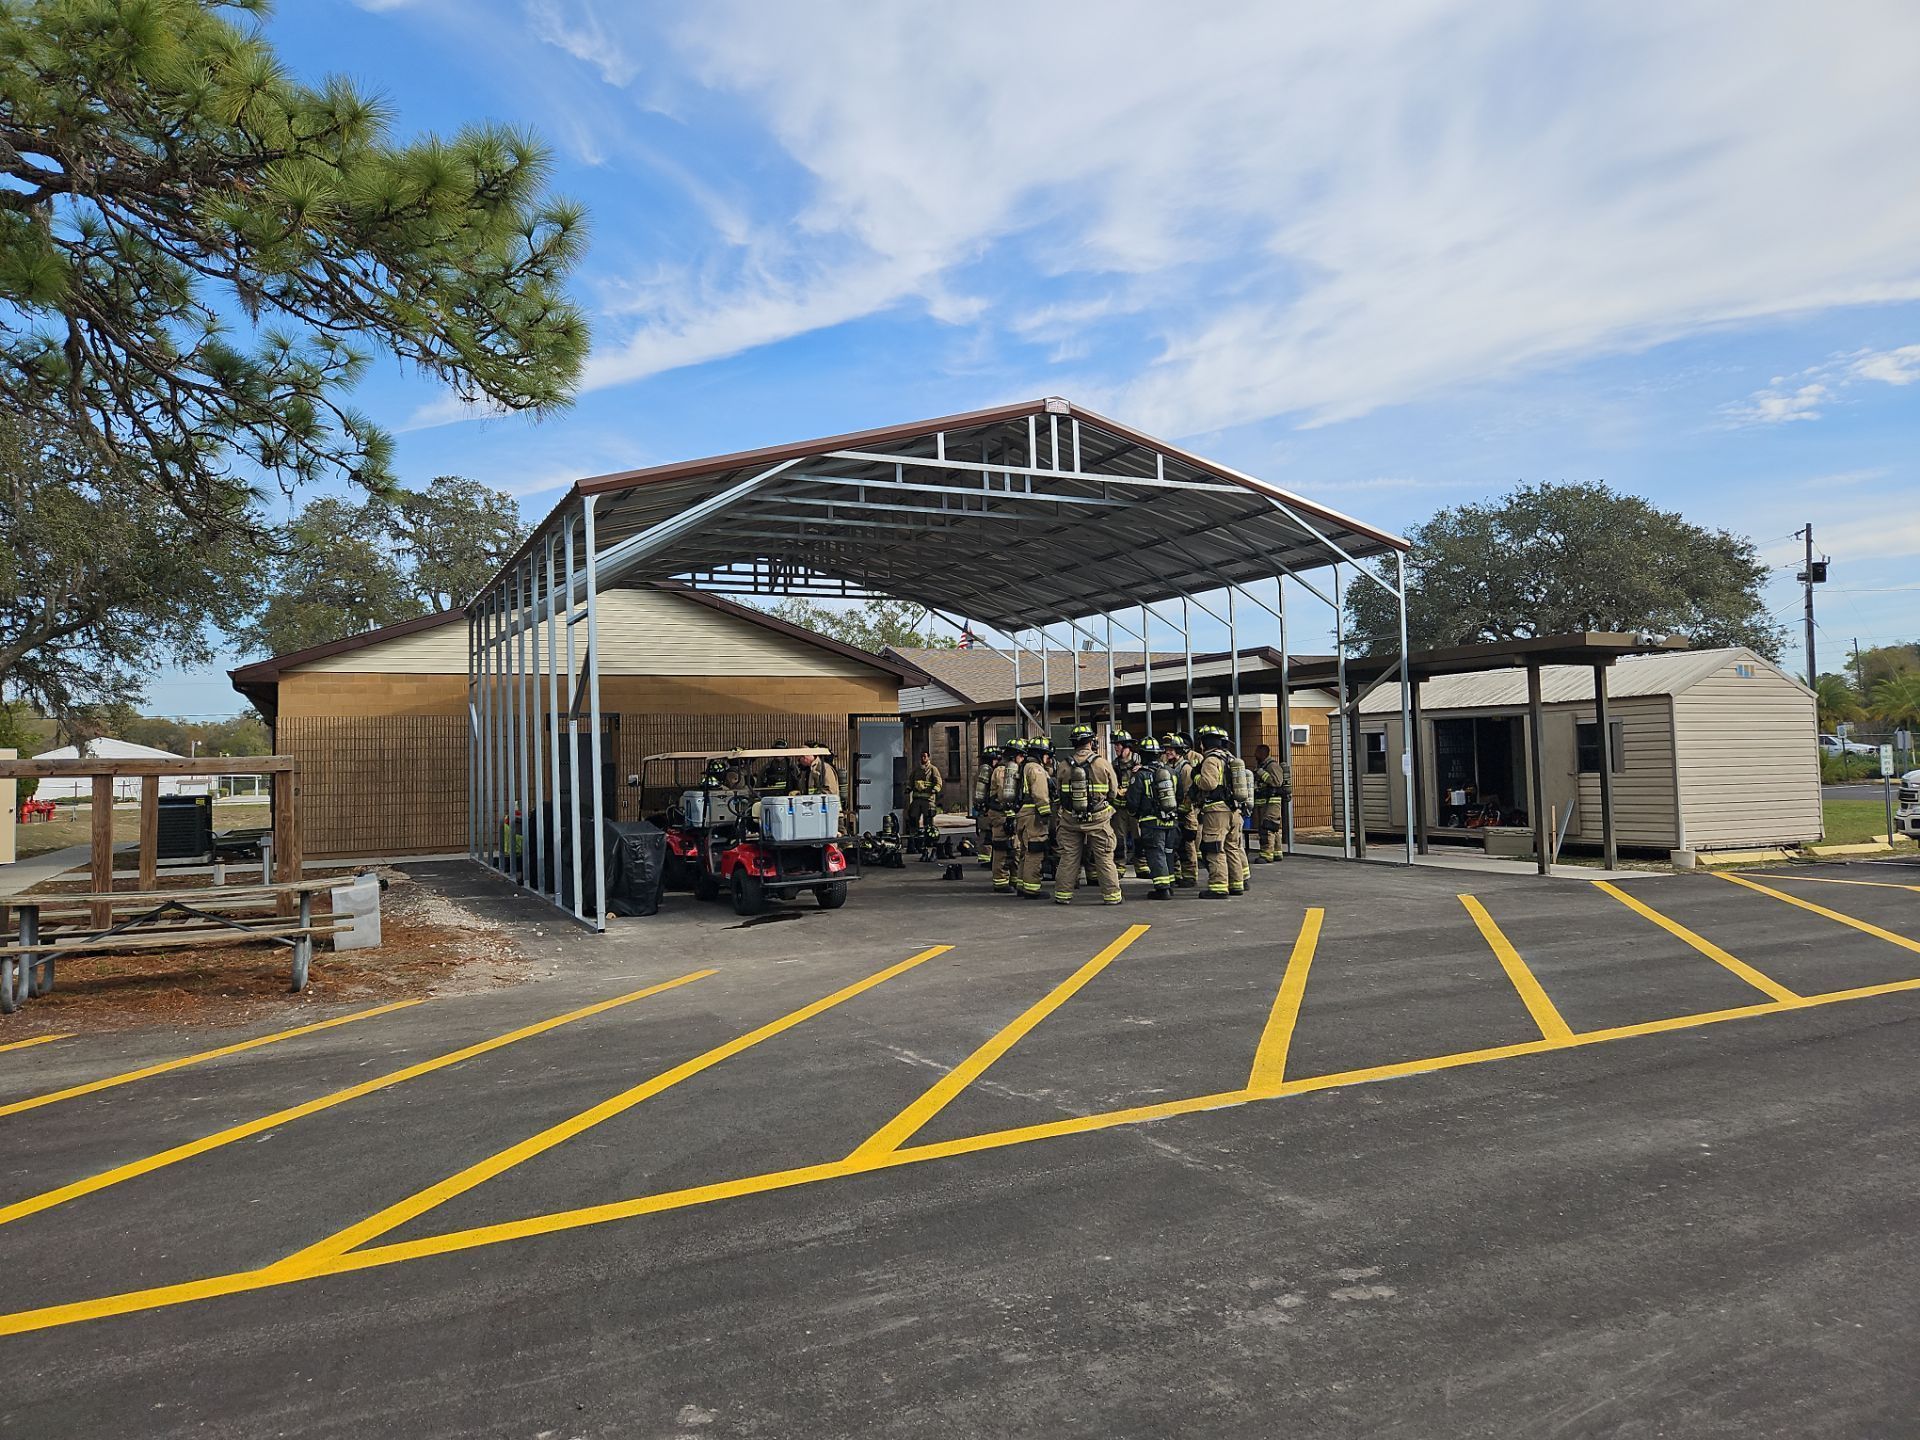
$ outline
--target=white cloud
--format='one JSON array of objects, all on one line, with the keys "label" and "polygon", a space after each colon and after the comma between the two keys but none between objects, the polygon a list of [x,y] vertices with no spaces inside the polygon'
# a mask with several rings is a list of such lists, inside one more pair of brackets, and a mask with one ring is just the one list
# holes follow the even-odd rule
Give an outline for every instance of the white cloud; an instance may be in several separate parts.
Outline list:
[{"label": "white cloud", "polygon": [[[754,223],[781,238],[728,281],[695,275],[697,294],[639,313],[593,366],[592,383],[612,384],[944,293],[959,275],[987,321],[1014,328],[1053,274],[1096,274],[1154,289],[1132,333],[1161,338],[1156,359],[1109,377],[1116,403],[1140,423],[1188,433],[1289,412],[1319,422],[1578,357],[1648,346],[1713,326],[1837,306],[1920,298],[1920,146],[1920,101],[1907,61],[1920,41],[1920,6],[1865,0],[1842,17],[1784,0],[1725,0],[1685,8],[1420,0],[1367,8],[1065,3],[1049,7],[1037,32],[1058,43],[1022,56],[1007,37],[1036,34],[1033,10],[1006,0],[966,8],[737,2],[694,8],[664,37],[708,87],[762,122],[805,177],[805,198],[763,206]],[[1779,397],[1782,418],[1818,411],[1812,380]],[[1867,378],[1920,375],[1920,361],[1874,361]],[[1044,342],[1075,354],[1070,324]]]},{"label": "white cloud", "polygon": [[1920,345],[1910,345],[1887,351],[1868,353],[1855,359],[1850,368],[1853,375],[1859,378],[1878,381],[1897,386],[1903,386],[1920,380]]},{"label": "white cloud", "polygon": [[1832,392],[1825,383],[1812,382],[1790,388],[1781,387],[1777,381],[1775,386],[1757,391],[1743,404],[1727,408],[1725,413],[1736,423],[1765,424],[1817,420],[1822,416],[1821,406],[1830,400]]},{"label": "white cloud", "polygon": [[530,28],[538,39],[597,69],[606,83],[617,88],[627,85],[639,74],[640,69],[614,31],[601,16],[593,0],[526,0],[525,13]]}]

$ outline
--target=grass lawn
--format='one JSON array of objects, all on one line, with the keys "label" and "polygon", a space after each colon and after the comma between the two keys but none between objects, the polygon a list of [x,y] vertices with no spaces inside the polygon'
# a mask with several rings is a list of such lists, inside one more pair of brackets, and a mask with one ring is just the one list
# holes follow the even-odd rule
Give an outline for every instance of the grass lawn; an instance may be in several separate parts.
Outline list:
[{"label": "grass lawn", "polygon": [[1823,810],[1826,844],[1858,844],[1871,842],[1875,837],[1887,834],[1886,810],[1882,800],[1846,799],[1836,800],[1823,800]]},{"label": "grass lawn", "polygon": [[[16,826],[16,853],[22,859],[70,846],[91,843],[91,807],[70,807],[62,805],[54,820]],[[215,805],[213,823],[216,830],[264,827],[271,823],[267,804],[231,803]],[[137,806],[115,808],[113,816],[115,842],[133,842],[139,839],[139,811]]]}]

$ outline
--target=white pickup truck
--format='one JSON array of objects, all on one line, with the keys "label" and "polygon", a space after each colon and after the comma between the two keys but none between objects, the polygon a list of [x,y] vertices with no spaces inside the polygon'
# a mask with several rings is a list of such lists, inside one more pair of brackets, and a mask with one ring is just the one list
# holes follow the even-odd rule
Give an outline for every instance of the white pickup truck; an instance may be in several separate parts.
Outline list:
[{"label": "white pickup truck", "polygon": [[1920,842],[1920,768],[1906,773],[1900,780],[1896,793],[1895,834],[1902,834]]}]

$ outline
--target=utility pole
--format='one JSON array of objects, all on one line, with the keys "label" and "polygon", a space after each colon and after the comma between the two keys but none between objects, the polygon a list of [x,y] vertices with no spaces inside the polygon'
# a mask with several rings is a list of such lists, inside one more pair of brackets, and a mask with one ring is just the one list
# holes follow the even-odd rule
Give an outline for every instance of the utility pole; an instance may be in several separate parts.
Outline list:
[{"label": "utility pole", "polygon": [[1817,679],[1815,629],[1814,585],[1827,581],[1828,557],[1814,560],[1813,529],[1810,521],[1801,532],[1795,532],[1795,538],[1805,538],[1805,567],[1795,578],[1805,586],[1804,614],[1805,618],[1805,642],[1807,683],[1811,688]]}]

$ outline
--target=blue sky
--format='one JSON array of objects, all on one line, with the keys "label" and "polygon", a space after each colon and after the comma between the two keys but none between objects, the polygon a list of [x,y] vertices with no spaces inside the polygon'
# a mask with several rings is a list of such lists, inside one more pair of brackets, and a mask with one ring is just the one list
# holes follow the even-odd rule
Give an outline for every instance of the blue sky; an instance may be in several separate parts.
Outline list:
[{"label": "blue sky", "polygon": [[[340,72],[389,101],[403,134],[488,119],[535,129],[554,149],[556,188],[589,206],[593,241],[575,289],[594,319],[595,352],[574,410],[544,422],[466,415],[421,378],[382,367],[356,398],[397,436],[403,482],[458,472],[510,491],[534,518],[581,475],[1058,393],[1394,529],[1524,481],[1600,479],[1763,542],[1782,619],[1798,617],[1791,532],[1809,519],[1836,564],[1821,600],[1821,668],[1836,668],[1843,646],[1920,637],[1920,145],[1920,8],[1907,3],[1615,5],[1416,0],[1358,8],[1277,4],[630,4],[607,0],[283,0],[267,31],[302,76]],[[220,666],[156,683],[151,710],[222,715],[239,707]]]}]

